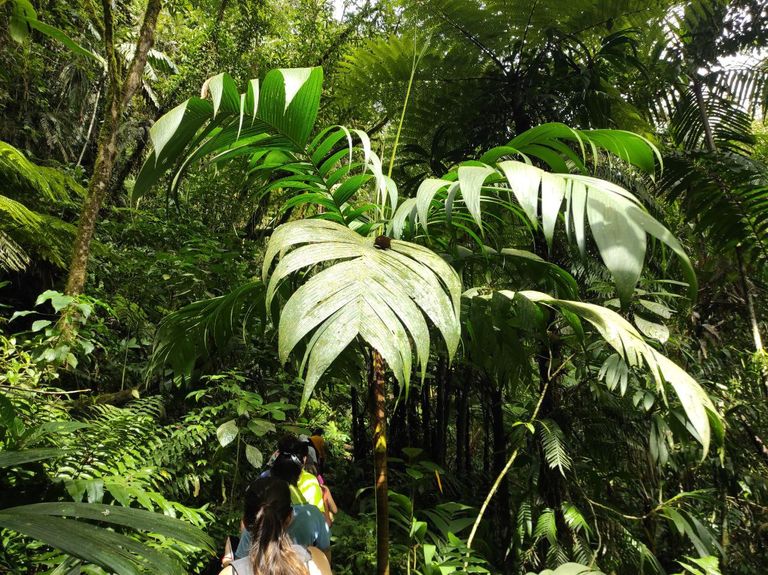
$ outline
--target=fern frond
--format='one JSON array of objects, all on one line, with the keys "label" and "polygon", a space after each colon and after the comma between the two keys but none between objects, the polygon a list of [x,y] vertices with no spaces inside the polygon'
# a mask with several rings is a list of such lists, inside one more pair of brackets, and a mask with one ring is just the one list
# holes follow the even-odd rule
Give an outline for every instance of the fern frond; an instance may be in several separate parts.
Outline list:
[{"label": "fern frond", "polygon": [[177,374],[190,375],[198,359],[207,358],[214,350],[224,348],[242,326],[244,339],[248,327],[256,320],[265,317],[264,299],[265,291],[264,285],[258,280],[242,285],[226,295],[193,303],[165,317],[159,325],[155,340],[155,344],[149,370],[157,369],[168,363]]},{"label": "fern frond", "polygon": [[670,199],[680,201],[690,220],[713,240],[713,245],[726,252],[740,243],[763,258],[768,257],[768,178],[765,167],[739,154],[725,151],[716,153],[692,152],[670,156],[667,161],[667,169],[659,184],[659,189]]},{"label": "fern frond", "polygon": [[0,181],[3,185],[3,194],[11,195],[19,199],[26,192],[32,192],[47,200],[58,202],[68,202],[73,199],[73,195],[81,197],[85,196],[85,190],[74,179],[55,169],[36,165],[27,159],[19,150],[4,142],[0,141]]},{"label": "fern frond", "polygon": [[539,427],[539,435],[543,452],[548,465],[552,469],[558,469],[563,476],[565,476],[565,471],[571,469],[572,464],[572,460],[566,451],[564,434],[559,426],[554,420],[548,419],[542,419],[538,421]]},{"label": "fern frond", "polygon": [[19,271],[24,269],[29,262],[29,257],[19,245],[10,237],[4,232],[0,230],[0,267],[8,271]]},{"label": "fern frond", "polygon": [[[71,177],[56,169],[38,166],[31,162],[17,149],[0,140],[0,221],[4,220],[6,241],[0,253],[0,267],[8,269],[18,269],[24,259],[19,257],[20,249],[27,253],[35,251],[58,266],[64,266],[69,253],[69,246],[74,230],[73,226],[56,217],[33,210],[32,205],[46,206],[52,203],[60,205],[70,205],[85,194],[85,190]],[[19,249],[11,250],[9,241]]]}]

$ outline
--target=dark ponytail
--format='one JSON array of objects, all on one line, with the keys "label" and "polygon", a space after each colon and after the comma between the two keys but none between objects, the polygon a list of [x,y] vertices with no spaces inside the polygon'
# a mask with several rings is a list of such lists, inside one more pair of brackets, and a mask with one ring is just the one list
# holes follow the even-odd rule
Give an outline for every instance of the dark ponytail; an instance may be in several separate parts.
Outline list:
[{"label": "dark ponytail", "polygon": [[292,546],[292,542],[286,530],[292,511],[289,486],[285,481],[270,477],[257,480],[246,490],[244,520],[246,527],[251,534],[252,544],[250,551],[253,575],[305,575],[309,573],[307,566],[300,559]]}]

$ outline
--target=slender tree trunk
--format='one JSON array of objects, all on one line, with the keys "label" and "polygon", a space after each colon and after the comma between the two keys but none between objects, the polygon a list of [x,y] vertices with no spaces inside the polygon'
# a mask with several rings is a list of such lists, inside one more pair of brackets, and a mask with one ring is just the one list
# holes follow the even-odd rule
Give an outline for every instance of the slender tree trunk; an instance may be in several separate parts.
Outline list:
[{"label": "slender tree trunk", "polygon": [[406,397],[404,392],[397,381],[393,379],[393,394],[397,399],[395,407],[391,412],[389,421],[388,438],[388,447],[396,454],[400,454],[403,448],[407,446],[409,441],[407,419],[407,404]]},{"label": "slender tree trunk", "polygon": [[358,427],[359,409],[357,388],[351,385],[351,407],[352,429],[352,437],[353,459],[356,462],[361,461],[361,440]]},{"label": "slender tree trunk", "polygon": [[104,35],[108,82],[107,114],[100,130],[96,160],[88,188],[88,192],[83,206],[74,245],[65,292],[70,295],[82,294],[85,285],[90,247],[99,213],[111,180],[118,150],[118,136],[122,115],[140,85],[147,58],[147,54],[153,43],[156,24],[162,5],[161,0],[148,0],[147,6],[136,47],[135,53],[124,82],[120,85],[119,72],[115,55],[111,6],[110,0],[102,0],[104,15]]},{"label": "slender tree trunk", "polygon": [[80,155],[79,155],[76,167],[80,167],[90,142],[96,117],[98,114],[99,105],[103,86],[103,79],[99,84],[91,117],[86,135]]},{"label": "slender tree trunk", "polygon": [[464,407],[466,395],[466,388],[464,382],[459,382],[456,393],[457,396],[456,401],[456,457],[455,462],[457,474],[465,468],[465,446],[464,437],[466,430],[466,426],[465,411]]},{"label": "slender tree trunk", "polygon": [[764,348],[759,328],[754,302],[753,294],[746,276],[746,270],[742,254],[741,248],[737,246],[736,252],[739,269],[740,281],[750,320],[754,345],[756,352],[762,352]]},{"label": "slender tree trunk", "polygon": [[470,477],[472,472],[472,459],[471,436],[472,425],[470,407],[470,396],[472,375],[471,371],[467,370],[467,377],[464,383],[464,416],[465,422],[464,445],[464,460],[465,466],[464,471],[466,477]]},{"label": "slender tree trunk", "polygon": [[490,466],[490,448],[491,444],[490,417],[488,406],[488,399],[485,393],[483,392],[481,400],[482,404],[483,422],[483,437],[484,441],[483,450],[483,476],[484,488],[488,486],[491,471]]},{"label": "slender tree trunk", "polygon": [[389,575],[389,525],[388,502],[387,451],[386,420],[386,385],[384,359],[375,349],[372,353],[372,412],[375,488],[377,536],[377,575]]},{"label": "slender tree trunk", "polygon": [[440,446],[440,464],[445,465],[447,461],[448,433],[449,422],[451,410],[451,400],[453,392],[455,371],[446,361],[445,374],[445,380],[443,396],[443,403],[440,434],[441,439]]},{"label": "slender tree trunk", "polygon": [[426,380],[422,386],[421,401],[421,417],[422,425],[423,447],[426,453],[432,456],[431,425],[430,387]]},{"label": "slender tree trunk", "polygon": [[416,408],[417,404],[417,397],[411,397],[407,404],[407,423],[408,431],[407,435],[408,439],[408,445],[411,447],[418,445],[423,445],[420,440],[419,433],[420,425],[419,427],[418,416]]},{"label": "slender tree trunk", "polygon": [[435,420],[432,431],[432,456],[437,464],[444,465],[444,459],[442,455],[444,452],[444,436],[442,432],[444,428],[445,404],[445,387],[447,376],[447,364],[444,358],[440,358],[437,370],[437,375]]}]

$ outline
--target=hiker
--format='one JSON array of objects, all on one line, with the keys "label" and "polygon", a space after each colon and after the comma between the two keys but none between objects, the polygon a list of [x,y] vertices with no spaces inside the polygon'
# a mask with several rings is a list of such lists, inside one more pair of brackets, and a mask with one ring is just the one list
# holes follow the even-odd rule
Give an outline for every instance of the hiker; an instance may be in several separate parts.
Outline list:
[{"label": "hiker", "polygon": [[257,479],[246,491],[243,525],[251,541],[247,555],[234,561],[220,572],[220,575],[331,575],[330,565],[325,555],[318,548],[311,546],[306,548],[293,543],[289,535],[289,529],[294,517],[292,511],[290,490],[287,482],[273,477]]},{"label": "hiker", "polygon": [[[322,550],[330,560],[330,531],[324,515],[315,505],[296,502],[297,496],[301,497],[296,485],[301,473],[301,463],[295,455],[287,454],[280,454],[272,467],[270,478],[283,481],[288,485],[291,500],[293,504],[293,519],[287,530],[294,543],[306,547],[312,546]],[[234,558],[246,557],[251,546],[251,540],[247,529],[242,534]]]},{"label": "hiker", "polygon": [[325,484],[322,475],[315,475],[316,467],[315,462],[311,461],[309,453],[311,443],[308,439],[303,441],[301,440],[295,445],[293,449],[298,455],[304,464],[303,470],[299,479],[298,488],[307,499],[311,503],[315,504],[324,514],[329,527],[333,525],[334,515],[338,510],[329,488]]},{"label": "hiker", "polygon": [[324,433],[323,429],[318,427],[313,430],[312,434],[309,438],[317,455],[317,462],[319,474],[323,474],[325,471],[326,456],[325,441],[323,437]]},{"label": "hiker", "polygon": [[309,448],[311,444],[308,438],[302,440],[293,435],[289,434],[282,437],[279,441],[277,450],[270,459],[270,468],[262,473],[261,478],[270,476],[275,465],[279,460],[292,457],[297,459],[301,468],[300,476],[296,482],[288,481],[291,486],[292,501],[296,504],[304,504],[308,503],[316,506],[325,516],[328,527],[332,525],[334,515],[338,510],[330,491],[324,484],[322,477],[314,474],[309,469],[314,469],[309,456]]},{"label": "hiker", "polygon": [[288,449],[288,453],[296,456],[300,462],[301,468],[301,472],[297,482],[298,489],[306,502],[315,505],[324,513],[326,512],[323,496],[323,491],[317,477],[313,474],[305,469],[308,459],[308,442],[297,439]]}]

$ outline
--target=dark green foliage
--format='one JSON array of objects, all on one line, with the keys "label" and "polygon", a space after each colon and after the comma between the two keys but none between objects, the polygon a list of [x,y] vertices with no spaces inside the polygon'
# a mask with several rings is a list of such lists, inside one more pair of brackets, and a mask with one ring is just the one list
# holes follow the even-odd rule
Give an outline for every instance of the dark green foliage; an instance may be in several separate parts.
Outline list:
[{"label": "dark green foliage", "polygon": [[[0,140],[0,220],[0,571],[39,573],[217,572],[223,536],[237,534],[243,489],[262,469],[280,435],[325,427],[330,456],[325,476],[341,510],[333,529],[334,573],[374,573],[376,550],[369,414],[370,343],[389,351],[388,397],[391,569],[394,574],[523,573],[763,574],[768,502],[768,360],[755,344],[747,303],[751,296],[757,329],[764,334],[768,208],[768,146],[760,118],[767,106],[765,2],[592,0],[522,2],[459,0],[347,2],[339,19],[331,2],[264,0],[177,0],[165,3],[139,94],[127,104],[115,174],[100,216],[85,295],[74,299],[59,292],[84,189],[94,167],[96,135],[104,119],[103,24],[99,2],[0,1]],[[457,354],[448,359],[433,305],[421,330],[408,305],[449,284],[456,270]],[[113,1],[118,65],[129,59],[143,2]],[[401,252],[410,246],[443,270],[418,282]],[[496,489],[469,549],[468,538],[488,493]],[[405,378],[407,350],[416,351],[419,378]],[[302,315],[287,306],[300,290]],[[281,284],[273,294],[262,274]]]}]

